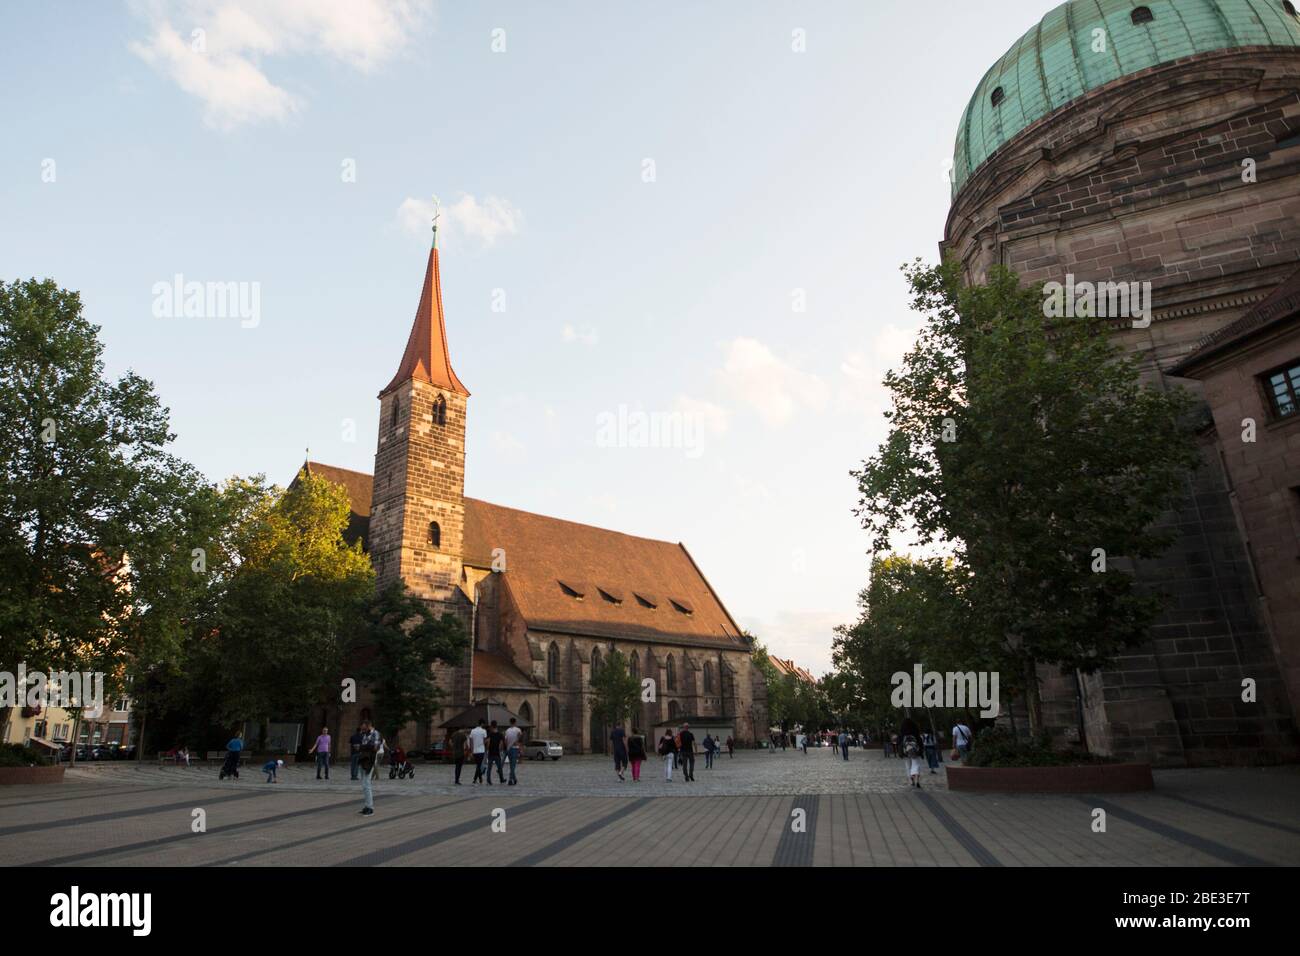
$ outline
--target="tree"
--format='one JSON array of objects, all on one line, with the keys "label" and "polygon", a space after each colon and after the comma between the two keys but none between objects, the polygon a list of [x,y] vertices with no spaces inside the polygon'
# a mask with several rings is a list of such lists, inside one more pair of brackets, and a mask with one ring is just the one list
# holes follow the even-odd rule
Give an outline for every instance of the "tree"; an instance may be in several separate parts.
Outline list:
[{"label": "tree", "polygon": [[[793,679],[781,673],[773,663],[765,646],[755,637],[747,632],[745,636],[751,640],[751,662],[764,678],[769,722],[774,726],[787,724],[793,717],[793,711],[795,704],[795,693]],[[755,732],[766,735],[766,728],[755,728]]]},{"label": "tree", "polygon": [[[169,568],[183,536],[176,519],[203,490],[199,474],[165,450],[172,440],[166,412],[147,381],[130,371],[115,381],[105,379],[98,329],[84,317],[79,295],[45,279],[0,284],[0,529],[0,662],[11,668],[21,661],[38,671],[104,671],[107,697],[126,688],[131,654],[155,654],[157,642],[173,640],[187,601]],[[74,743],[80,708],[74,708]]]},{"label": "tree", "polygon": [[364,612],[373,593],[375,574],[359,542],[348,544],[344,537],[351,512],[346,490],[324,479],[303,472],[287,491],[267,487],[261,478],[230,481],[225,488],[239,517],[226,542],[233,565],[222,591],[214,632],[199,637],[195,650],[208,687],[218,691],[206,698],[217,705],[212,717],[225,725],[248,717],[263,718],[304,713],[326,693],[335,694],[346,652],[364,626]]},{"label": "tree", "polygon": [[918,263],[906,268],[915,308],[926,320],[915,346],[885,380],[893,399],[888,438],[854,475],[860,494],[857,512],[878,551],[887,549],[891,536],[911,530],[920,544],[944,543],[969,575],[966,591],[973,634],[991,656],[1011,662],[1024,683],[1033,731],[1041,729],[1036,667],[1041,663],[1088,673],[1108,664],[1121,649],[1142,639],[1160,604],[1160,596],[1141,591],[1115,558],[1139,559],[1161,554],[1173,537],[1156,522],[1175,505],[1198,458],[1188,421],[1193,400],[1181,390],[1163,391],[1142,384],[1137,358],[1120,353],[1103,323],[1090,319],[1047,318],[1042,287],[1021,288],[1015,273],[995,267],[985,285],[963,286],[956,263],[929,268]]},{"label": "tree", "polygon": [[591,683],[592,696],[591,701],[592,713],[600,723],[611,725],[627,721],[640,703],[641,686],[636,677],[629,672],[627,658],[615,648],[606,656],[597,673],[592,676]]},{"label": "tree", "polygon": [[373,655],[360,672],[361,679],[371,686],[375,703],[376,726],[387,738],[395,739],[400,729],[408,723],[426,724],[439,708],[443,693],[436,681],[433,668],[435,663],[457,663],[463,654],[469,639],[461,620],[448,612],[436,618],[427,604],[411,595],[400,579],[380,592],[367,609],[366,625],[356,649]]}]

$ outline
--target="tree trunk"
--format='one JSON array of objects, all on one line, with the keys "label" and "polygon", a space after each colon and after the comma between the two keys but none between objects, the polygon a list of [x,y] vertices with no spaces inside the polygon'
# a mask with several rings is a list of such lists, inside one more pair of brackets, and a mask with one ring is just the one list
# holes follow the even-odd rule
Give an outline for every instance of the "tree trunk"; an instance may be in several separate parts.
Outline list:
[{"label": "tree trunk", "polygon": [[1025,695],[1028,714],[1030,737],[1037,738],[1043,731],[1042,709],[1036,670],[1036,662],[1031,658],[1026,658],[1025,663]]},{"label": "tree trunk", "polygon": [[1008,715],[1015,742],[1019,744],[1019,734],[1018,725],[1015,718],[1014,703],[1014,697],[1008,695]]}]

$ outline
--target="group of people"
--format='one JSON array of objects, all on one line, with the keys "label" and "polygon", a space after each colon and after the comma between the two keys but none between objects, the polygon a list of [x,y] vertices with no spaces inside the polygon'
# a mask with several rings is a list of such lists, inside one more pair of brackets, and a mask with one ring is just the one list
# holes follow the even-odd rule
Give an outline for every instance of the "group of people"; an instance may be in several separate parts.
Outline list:
[{"label": "group of people", "polygon": [[[518,784],[517,769],[523,746],[523,731],[512,716],[503,732],[496,721],[479,720],[478,725],[468,731],[457,729],[448,739],[446,743],[454,761],[454,785],[461,785],[462,772],[466,763],[472,761],[475,767],[472,785],[492,784],[492,769],[496,768],[498,782],[513,786]],[[504,762],[509,765],[509,780],[505,777]]]}]

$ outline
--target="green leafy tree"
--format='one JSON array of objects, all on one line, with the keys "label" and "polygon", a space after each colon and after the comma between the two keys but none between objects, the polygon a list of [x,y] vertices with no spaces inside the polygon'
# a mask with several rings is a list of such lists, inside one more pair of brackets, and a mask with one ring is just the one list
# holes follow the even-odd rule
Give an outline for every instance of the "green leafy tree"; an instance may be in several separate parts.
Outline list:
[{"label": "green leafy tree", "polygon": [[[1040,663],[1088,673],[1108,664],[1120,650],[1142,639],[1160,604],[1160,596],[1138,590],[1116,558],[1138,559],[1159,555],[1171,542],[1171,531],[1156,522],[1176,504],[1198,459],[1188,420],[1192,399],[1181,390],[1165,391],[1142,384],[1137,358],[1121,353],[1102,321],[1047,318],[1042,287],[1021,287],[1014,273],[995,267],[984,285],[964,286],[957,263],[927,268],[919,263],[905,267],[915,308],[925,320],[916,345],[885,381],[893,400],[888,438],[854,475],[860,492],[858,515],[882,553],[894,537],[911,531],[921,544],[945,543],[969,575],[965,590],[972,634],[991,656],[1009,662],[1022,678],[1034,732],[1042,725],[1036,674]],[[1102,551],[1108,557],[1104,572],[1095,569]]]},{"label": "green leafy tree", "polygon": [[603,724],[614,725],[628,720],[640,703],[641,686],[636,677],[630,673],[626,656],[616,649],[610,651],[591,681],[591,706],[593,715]]},{"label": "green leafy tree", "polygon": [[461,661],[469,639],[462,622],[449,612],[436,618],[427,604],[409,593],[400,579],[379,593],[367,609],[365,627],[357,647],[373,656],[360,672],[361,679],[371,686],[374,695],[376,725],[387,738],[394,739],[401,728],[411,722],[423,724],[432,719],[444,696],[434,677],[434,665],[439,662],[451,664]]},{"label": "green leafy tree", "polygon": [[167,656],[197,591],[178,572],[186,534],[184,516],[205,492],[199,473],[166,451],[172,439],[167,416],[149,382],[130,371],[115,381],[105,378],[99,329],[84,317],[79,295],[47,279],[0,283],[0,550],[0,666],[13,671],[20,660],[36,671],[103,671],[106,675],[106,697],[127,689],[136,658]]},{"label": "green leafy tree", "polygon": [[239,518],[226,543],[232,565],[222,590],[214,633],[202,636],[197,645],[198,666],[206,686],[197,689],[216,707],[212,719],[230,725],[242,719],[301,715],[327,693],[335,694],[345,655],[364,625],[364,611],[373,594],[374,576],[370,561],[357,542],[350,544],[344,538],[351,510],[346,490],[324,479],[303,473],[287,491],[266,487],[262,479],[232,481],[226,486]]}]

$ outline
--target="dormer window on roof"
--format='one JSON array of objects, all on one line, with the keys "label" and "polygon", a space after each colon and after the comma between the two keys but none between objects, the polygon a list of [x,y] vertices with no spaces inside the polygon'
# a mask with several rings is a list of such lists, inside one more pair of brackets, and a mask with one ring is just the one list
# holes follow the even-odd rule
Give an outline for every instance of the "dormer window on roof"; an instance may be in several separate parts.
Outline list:
[{"label": "dormer window on roof", "polygon": [[657,599],[654,599],[653,596],[648,596],[638,592],[632,592],[639,605],[647,609],[655,609],[657,606]]},{"label": "dormer window on roof", "polygon": [[674,609],[683,614],[688,615],[693,615],[693,609],[683,601],[680,601],[676,599],[670,599],[670,602]]},{"label": "dormer window on roof", "polygon": [[601,587],[597,587],[597,590],[602,599],[608,603],[620,606],[623,602],[621,597]]},{"label": "dormer window on roof", "polygon": [[585,595],[585,587],[576,583],[572,584],[557,579],[557,582],[565,594],[578,600],[582,600]]}]

